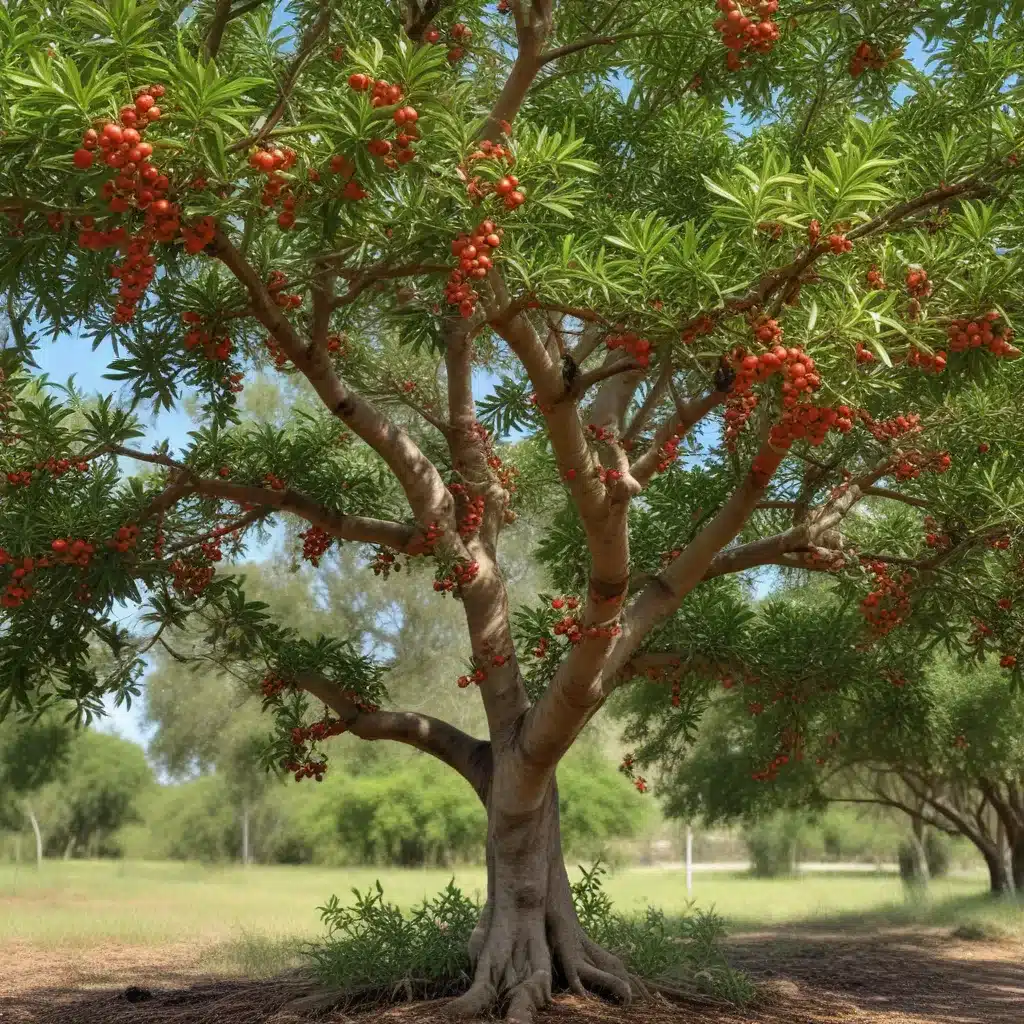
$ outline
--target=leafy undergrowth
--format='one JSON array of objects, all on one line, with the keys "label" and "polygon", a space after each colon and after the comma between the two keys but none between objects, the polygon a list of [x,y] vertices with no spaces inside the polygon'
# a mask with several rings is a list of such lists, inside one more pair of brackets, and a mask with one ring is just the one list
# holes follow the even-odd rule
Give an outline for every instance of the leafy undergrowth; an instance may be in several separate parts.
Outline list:
[{"label": "leafy undergrowth", "polygon": [[[441,893],[407,913],[385,901],[381,883],[364,894],[353,888],[354,904],[344,907],[335,896],[319,910],[328,934],[319,942],[307,944],[304,951],[315,976],[331,987],[377,994],[387,990],[412,996],[436,996],[461,991],[470,983],[467,945],[481,908],[451,881]],[[604,869],[597,863],[572,886],[575,906],[583,926],[595,941],[621,956],[631,971],[647,979],[657,980],[742,1005],[754,996],[754,987],[745,974],[729,968],[721,947],[725,922],[714,913],[688,908],[684,915],[667,918],[662,911],[649,908],[644,915],[617,914],[602,884]]]}]

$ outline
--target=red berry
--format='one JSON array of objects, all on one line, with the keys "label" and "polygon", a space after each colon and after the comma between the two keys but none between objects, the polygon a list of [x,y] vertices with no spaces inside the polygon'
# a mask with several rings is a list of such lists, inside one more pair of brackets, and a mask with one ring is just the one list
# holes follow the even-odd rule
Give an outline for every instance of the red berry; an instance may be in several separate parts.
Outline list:
[{"label": "red berry", "polygon": [[84,170],[88,169],[92,166],[94,159],[93,153],[84,148],[77,149],[73,156],[73,162],[76,168]]},{"label": "red berry", "polygon": [[370,79],[364,74],[356,73],[349,76],[348,83],[351,88],[356,91],[364,91],[369,87]]}]

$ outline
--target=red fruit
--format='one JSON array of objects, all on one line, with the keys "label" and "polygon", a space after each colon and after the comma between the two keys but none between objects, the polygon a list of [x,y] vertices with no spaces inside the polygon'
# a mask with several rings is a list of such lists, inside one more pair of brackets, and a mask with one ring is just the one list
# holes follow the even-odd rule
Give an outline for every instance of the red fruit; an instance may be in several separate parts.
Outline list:
[{"label": "red fruit", "polygon": [[87,149],[93,149],[97,146],[99,139],[99,135],[95,130],[90,128],[85,133],[84,132],[82,146]]},{"label": "red fruit", "polygon": [[551,607],[556,610],[559,610],[563,608],[565,603],[562,598],[554,598],[551,603]]},{"label": "red fruit", "polygon": [[435,28],[430,26],[424,33],[423,37],[425,42],[431,44],[435,44],[441,39],[440,32]]},{"label": "red fruit", "polygon": [[147,116],[149,121],[152,122],[160,119],[162,112],[159,107],[153,106],[148,111]]},{"label": "red fruit", "polygon": [[88,169],[92,166],[94,159],[93,153],[84,148],[77,149],[73,156],[73,162],[76,168],[84,170]]},{"label": "red fruit", "polygon": [[121,109],[119,115],[122,125],[126,126],[131,126],[136,124],[138,120],[138,115],[134,107],[130,107],[126,106]]},{"label": "red fruit", "polygon": [[120,145],[123,140],[123,134],[121,126],[111,123],[107,123],[102,130],[102,136],[108,141],[108,145]]},{"label": "red fruit", "polygon": [[135,104],[136,110],[140,113],[146,113],[154,107],[155,103],[155,99],[147,93],[142,93],[136,97]]},{"label": "red fruit", "polygon": [[497,234],[491,233],[486,236],[486,243],[491,249],[499,247],[501,239]]},{"label": "red fruit", "polygon": [[51,544],[51,548],[55,553],[62,554],[67,550],[68,546],[67,541],[62,539],[55,539]]},{"label": "red fruit", "polygon": [[356,73],[349,76],[348,83],[351,88],[356,91],[365,91],[368,87],[370,83],[370,79],[364,74]]},{"label": "red fruit", "polygon": [[251,159],[251,165],[258,170],[269,172],[274,168],[274,158],[270,152],[264,150],[254,153]]},{"label": "red fruit", "polygon": [[977,449],[980,454],[986,454],[990,449],[989,443],[984,443],[979,444]]}]

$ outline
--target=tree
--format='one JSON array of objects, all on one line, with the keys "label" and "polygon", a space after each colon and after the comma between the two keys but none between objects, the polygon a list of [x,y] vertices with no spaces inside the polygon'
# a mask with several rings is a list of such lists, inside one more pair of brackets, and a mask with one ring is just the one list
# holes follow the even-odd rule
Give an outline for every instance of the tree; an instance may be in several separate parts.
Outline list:
[{"label": "tree", "polygon": [[[642,745],[635,756],[638,762],[660,764],[669,774],[665,787],[669,814],[686,817],[700,815],[710,823],[761,818],[782,811],[820,811],[830,804],[878,807],[901,813],[909,820],[917,876],[927,878],[925,828],[970,840],[986,863],[993,895],[1010,893],[1020,886],[1021,787],[1024,764],[1022,705],[1018,694],[1006,686],[1005,673],[992,666],[965,671],[946,659],[936,659],[909,676],[870,664],[858,684],[815,693],[798,712],[784,695],[775,694],[771,704],[746,689],[730,686],[711,701],[697,741],[680,750],[661,726],[658,707],[637,708],[631,727]],[[769,606],[764,613],[769,620],[778,610]]]},{"label": "tree", "polygon": [[60,772],[67,758],[72,735],[71,729],[52,715],[47,715],[40,720],[18,725],[11,721],[0,722],[0,821],[4,818],[17,820],[23,811],[32,828],[35,841],[37,867],[42,863],[44,846],[43,837],[32,799],[38,792]]},{"label": "tree", "polygon": [[[300,778],[323,776],[318,739],[338,732],[408,743],[449,764],[487,806],[488,899],[470,945],[475,981],[450,1012],[474,1016],[501,999],[511,1020],[526,1021],[548,1000],[555,969],[575,992],[597,987],[626,1000],[643,986],[579,926],[559,846],[557,764],[615,690],[653,674],[680,683],[670,728],[691,731],[699,701],[681,682],[738,666],[795,695],[889,669],[913,671],[930,636],[940,635],[965,658],[994,649],[1014,682],[1024,625],[1018,606],[1024,437],[1014,407],[1023,385],[1011,326],[1019,312],[1021,19],[996,0],[755,5],[508,0],[498,3],[295,2],[288,47],[265,5],[9,2],[3,12],[0,202],[11,228],[0,244],[0,274],[14,298],[14,343],[5,355],[6,480],[0,535],[8,568],[0,711],[69,696],[90,714],[103,693],[132,694],[139,654],[188,619],[203,627],[209,657],[259,684],[279,728],[271,759]],[[279,624],[215,563],[242,548],[256,525],[284,514],[304,520],[304,556],[316,562],[333,543],[368,545],[382,580],[414,559],[433,566],[435,592],[461,600],[471,650],[461,687],[479,692],[487,719],[486,741],[421,711],[384,710],[383,671],[370,652],[337,636],[306,637]],[[107,397],[73,430],[64,417],[76,394],[26,391],[31,355],[41,335],[79,325],[91,340],[117,346],[111,372],[143,407],[167,407],[198,393],[203,420],[183,452],[138,447],[135,414]],[[794,618],[783,649],[747,630],[743,571],[830,572],[829,590],[864,599],[864,616],[837,620],[825,603]],[[517,513],[546,525],[540,548],[557,592],[511,616],[498,546]],[[300,381],[316,412],[297,409],[283,430],[241,421],[234,404],[251,367],[269,362]],[[117,661],[102,672],[86,658],[88,638],[105,639]],[[113,610],[126,601],[143,605],[138,630],[118,626]],[[926,67],[901,55],[918,37],[933,51]],[[968,620],[982,609],[988,634],[972,645]]]},{"label": "tree", "polygon": [[40,798],[49,811],[50,826],[46,840],[51,854],[69,856],[95,856],[117,853],[110,841],[117,829],[137,818],[137,802],[147,787],[153,783],[153,775],[142,748],[129,740],[90,729],[74,731],[65,767]]}]

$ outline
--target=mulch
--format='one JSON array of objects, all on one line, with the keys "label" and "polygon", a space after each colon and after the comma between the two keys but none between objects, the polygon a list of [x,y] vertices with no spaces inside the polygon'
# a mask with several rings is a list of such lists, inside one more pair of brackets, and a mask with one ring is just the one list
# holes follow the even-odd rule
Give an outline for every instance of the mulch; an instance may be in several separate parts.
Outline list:
[{"label": "mulch", "polygon": [[[742,936],[729,942],[729,961],[751,973],[761,992],[756,1004],[741,1009],[711,1002],[659,1000],[625,1007],[564,994],[537,1017],[537,1024],[841,1024],[1024,1024],[1024,944],[1017,942],[961,942],[939,932],[891,931],[860,935],[816,933],[801,930]],[[53,952],[8,947],[0,949],[0,1024],[308,1024],[315,1019],[325,1024],[447,1024],[441,999],[423,1000],[423,992],[404,993],[397,1002],[360,1004],[318,1013],[307,1007],[296,1008],[296,1000],[310,991],[308,982],[297,973],[268,981],[197,979],[194,972],[201,959],[187,957],[181,947],[162,957],[158,951],[140,950],[133,968],[130,947],[82,952],[71,969],[54,970]],[[111,965],[116,965],[117,987],[112,986]]]}]

